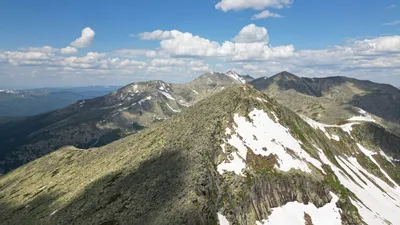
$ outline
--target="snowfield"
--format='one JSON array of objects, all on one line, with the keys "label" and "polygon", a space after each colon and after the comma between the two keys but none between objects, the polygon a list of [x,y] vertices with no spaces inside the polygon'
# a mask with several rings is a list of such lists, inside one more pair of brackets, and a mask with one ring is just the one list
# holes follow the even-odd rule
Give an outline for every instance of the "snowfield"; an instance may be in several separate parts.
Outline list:
[{"label": "snowfield", "polygon": [[317,208],[315,205],[311,204],[306,205],[306,204],[295,202],[290,202],[281,207],[273,208],[272,214],[268,218],[268,219],[261,222],[256,222],[257,225],[302,225],[306,224],[305,218],[305,213],[309,215],[311,219],[313,225],[340,225],[342,224],[340,212],[341,210],[335,205],[339,199],[335,194],[331,192],[332,199],[330,203],[327,204],[320,208]]},{"label": "snowfield", "polygon": [[[353,199],[352,200],[353,205],[356,206],[363,220],[368,224],[387,224],[385,220],[389,221],[393,224],[400,224],[400,190],[398,186],[392,187],[382,180],[369,172],[359,164],[356,158],[350,157],[345,158],[341,156],[335,157],[340,166],[345,170],[343,171],[331,162],[325,155],[321,149],[317,148],[321,159],[323,163],[329,165],[343,186],[347,188],[354,194],[355,194],[360,201]],[[348,174],[347,176],[344,172]]]},{"label": "snowfield", "polygon": [[[307,152],[302,149],[300,142],[291,135],[288,129],[280,124],[278,119],[274,113],[271,113],[275,119],[271,119],[268,114],[261,110],[254,109],[249,115],[252,121],[252,122],[247,121],[245,117],[242,117],[236,114],[234,117],[234,121],[236,125],[235,129],[233,131],[227,127],[226,134],[231,135],[231,139],[225,141],[238,150],[230,155],[235,159],[231,162],[224,162],[218,166],[218,170],[220,173],[225,170],[234,172],[239,175],[243,174],[237,172],[245,169],[245,163],[239,163],[239,160],[246,160],[248,148],[252,150],[254,154],[263,156],[276,155],[278,162],[275,166],[276,169],[286,172],[290,171],[292,169],[297,169],[308,173],[312,172],[308,163],[310,163],[315,167],[324,172],[320,161],[310,156]],[[224,152],[225,147],[221,146]]]}]

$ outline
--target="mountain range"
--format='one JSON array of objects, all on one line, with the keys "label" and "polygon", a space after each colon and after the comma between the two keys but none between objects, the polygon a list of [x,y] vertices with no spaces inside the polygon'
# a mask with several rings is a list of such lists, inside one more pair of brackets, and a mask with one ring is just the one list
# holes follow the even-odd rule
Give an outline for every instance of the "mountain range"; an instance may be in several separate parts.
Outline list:
[{"label": "mountain range", "polygon": [[16,120],[0,125],[0,174],[8,171],[53,151],[61,147],[71,145],[81,148],[88,148],[101,146],[141,130],[166,119],[178,113],[183,109],[192,105],[198,101],[235,84],[242,84],[253,79],[249,76],[242,76],[232,71],[225,73],[206,73],[188,84],[172,84],[162,81],[154,81],[135,83],[130,84],[102,97],[77,101],[65,108],[22,119]]},{"label": "mountain range", "polygon": [[[337,124],[325,124],[294,112],[248,84],[226,87],[211,84],[207,90],[191,89],[191,93],[198,92],[191,101],[178,94],[190,89],[174,89],[172,84],[150,82],[142,84],[143,88],[156,88],[161,103],[168,104],[177,112],[179,101],[184,99],[193,106],[179,108],[180,112],[141,131],[101,147],[85,150],[74,147],[65,147],[24,165],[0,177],[0,223],[5,224],[100,224],[104,225],[137,224],[305,224],[399,224],[400,180],[400,137],[380,125],[375,116],[360,108],[355,111],[355,115]],[[135,93],[135,86],[128,86],[103,98],[85,102],[81,108],[88,107],[98,101],[106,105],[108,99],[128,99],[127,89]],[[216,83],[218,77],[225,79],[227,75],[208,73],[186,86],[192,88],[209,79]],[[317,95],[314,90],[305,92]],[[79,108],[79,102],[74,107]]]},{"label": "mountain range", "polygon": [[86,87],[72,87],[52,88],[48,88],[24,90],[14,90],[0,89],[0,121],[17,117],[30,116],[63,108],[78,100],[87,99],[103,96],[120,88],[117,86],[110,86],[106,87],[100,86],[90,86]]}]

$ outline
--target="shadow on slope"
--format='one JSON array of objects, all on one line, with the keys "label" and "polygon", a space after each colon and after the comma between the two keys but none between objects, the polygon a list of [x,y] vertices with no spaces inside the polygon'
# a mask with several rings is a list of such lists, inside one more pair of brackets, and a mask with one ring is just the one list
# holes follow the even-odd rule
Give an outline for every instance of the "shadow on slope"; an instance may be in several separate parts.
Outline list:
[{"label": "shadow on slope", "polygon": [[[174,200],[182,198],[185,194],[183,181],[187,160],[180,150],[166,150],[160,156],[142,161],[138,168],[131,171],[121,170],[106,175],[90,184],[66,206],[57,208],[58,200],[65,193],[58,193],[49,189],[45,189],[35,194],[29,202],[18,206],[6,205],[6,198],[14,198],[15,196],[0,196],[0,224],[99,224],[106,225],[129,224],[162,224],[168,222],[172,224],[181,224],[195,221],[196,215],[188,215],[187,209],[174,204]],[[70,184],[72,190],[73,188],[79,184]]]}]

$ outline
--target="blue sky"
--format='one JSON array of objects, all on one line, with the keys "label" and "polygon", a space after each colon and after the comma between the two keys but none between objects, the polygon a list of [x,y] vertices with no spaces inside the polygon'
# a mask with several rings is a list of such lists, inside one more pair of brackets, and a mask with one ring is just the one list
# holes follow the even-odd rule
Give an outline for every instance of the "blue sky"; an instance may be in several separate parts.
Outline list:
[{"label": "blue sky", "polygon": [[[256,76],[270,76],[282,70],[288,70],[301,76],[315,77],[341,75],[383,82],[391,82],[400,85],[400,4],[393,0],[318,1],[314,0],[211,0],[129,1],[125,0],[109,1],[93,1],[15,0],[0,2],[0,88],[17,88],[51,86],[112,85],[121,85],[136,81],[155,79],[160,79],[172,82],[186,82],[207,71],[235,69],[239,72]],[[160,29],[168,38],[154,36],[143,38],[143,32],[152,32]],[[252,19],[255,15],[267,11],[272,17]],[[89,35],[72,44],[81,36],[81,32],[85,27]],[[61,49],[68,46],[70,51],[61,53]],[[179,33],[169,34],[173,29]],[[254,51],[265,47],[263,51]]]}]

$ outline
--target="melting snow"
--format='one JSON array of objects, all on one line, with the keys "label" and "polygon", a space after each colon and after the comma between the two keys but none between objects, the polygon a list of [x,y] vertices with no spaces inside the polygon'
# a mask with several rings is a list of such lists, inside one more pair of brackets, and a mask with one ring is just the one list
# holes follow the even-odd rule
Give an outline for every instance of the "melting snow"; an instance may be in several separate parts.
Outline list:
[{"label": "melting snow", "polygon": [[233,71],[229,71],[226,73],[224,74],[226,75],[239,83],[244,84],[246,84],[246,80],[243,79],[240,75]]},{"label": "melting snow", "polygon": [[326,128],[333,127],[341,128],[343,131],[347,133],[351,136],[352,126],[359,123],[349,123],[342,125],[329,125],[317,122],[305,116],[301,115],[300,115],[302,119],[315,129],[319,129],[329,138],[338,141],[340,141],[340,137],[336,135],[332,135],[327,132],[326,129]]},{"label": "melting snow", "polygon": [[79,108],[83,107],[84,106],[85,100],[81,100],[83,101],[79,103]]},{"label": "melting snow", "polygon": [[209,78],[208,77],[208,81],[212,83],[213,81]]},{"label": "melting snow", "polygon": [[382,156],[393,165],[395,164],[392,162],[400,161],[400,160],[392,158],[393,157],[388,156],[385,152],[380,149],[380,152],[379,152],[381,156]]},{"label": "melting snow", "polygon": [[175,98],[174,98],[168,93],[164,91],[158,91],[167,98],[171,100],[175,100]]},{"label": "melting snow", "polygon": [[[147,97],[137,102],[141,105],[143,102],[153,99],[152,98],[151,96],[150,96]],[[135,105],[134,103],[132,106]]]},{"label": "melting snow", "polygon": [[54,210],[49,216],[53,216],[58,210]]},{"label": "melting snow", "polygon": [[367,112],[361,109],[359,109],[359,114],[360,112],[361,116],[355,116],[347,120],[352,121],[359,121],[374,122],[375,124],[376,120],[371,117]]},{"label": "melting snow", "polygon": [[39,192],[40,191],[46,188],[48,186],[41,186],[43,187],[39,188]]},{"label": "melting snow", "polygon": [[180,110],[176,110],[171,107],[167,102],[166,104],[168,107],[170,109],[174,112],[182,112]]},{"label": "melting snow", "polygon": [[[308,161],[323,172],[322,165],[318,160],[313,158],[305,151],[301,147],[301,143],[292,136],[287,128],[278,123],[278,119],[275,114],[275,121],[268,116],[268,114],[261,110],[254,109],[249,115],[252,122],[247,121],[245,117],[242,117],[236,114],[234,117],[234,121],[237,125],[233,133],[228,127],[225,133],[231,134],[231,138],[225,142],[235,147],[239,151],[231,155],[234,157],[234,163],[223,163],[219,170],[225,170],[237,172],[243,170],[243,164],[239,163],[242,159],[246,160],[247,154],[247,149],[250,148],[256,155],[267,156],[272,154],[276,156],[278,161],[279,165],[275,165],[275,168],[286,172],[292,169],[297,169],[308,173],[312,172],[307,163]],[[236,174],[241,175],[241,173]]]},{"label": "melting snow", "polygon": [[[368,224],[387,224],[385,220],[389,221],[393,224],[400,224],[400,217],[398,216],[400,213],[400,190],[398,187],[394,188],[390,186],[379,178],[370,173],[362,167],[354,157],[345,158],[341,157],[335,157],[340,166],[355,180],[353,181],[346,174],[329,160],[325,155],[322,150],[317,148],[319,151],[320,157],[323,162],[331,167],[341,184],[347,188],[356,195],[361,202],[352,198],[353,205],[356,206],[363,220]],[[371,180],[375,182],[380,188],[377,187]],[[384,192],[380,189],[381,187],[384,191]]]},{"label": "melting snow", "polygon": [[[218,165],[217,168],[218,172],[221,174],[223,174],[224,170],[229,171],[233,171],[235,174],[242,175],[242,170],[246,168],[246,164],[245,163],[239,155],[240,153],[235,152],[231,154],[230,157],[233,157],[233,160],[230,160],[230,162],[224,162]],[[225,144],[222,144],[221,147],[224,153],[226,152],[225,149]]]},{"label": "melting snow", "polygon": [[391,181],[395,187],[398,186],[394,180],[387,174],[385,170],[382,169],[378,162],[374,159],[373,155],[376,155],[377,153],[371,151],[362,146],[363,145],[358,144],[357,145],[362,152],[376,165],[377,165],[380,170],[387,178],[387,179]]},{"label": "melting snow", "polygon": [[304,217],[306,212],[311,218],[312,224],[317,225],[342,225],[341,219],[340,210],[336,205],[336,203],[339,199],[335,194],[331,192],[332,199],[331,202],[318,209],[314,204],[305,204],[297,202],[290,202],[281,207],[275,208],[272,209],[272,213],[267,219],[260,222],[256,222],[257,225],[293,225],[297,224],[302,225],[307,224]]},{"label": "melting snow", "polygon": [[229,221],[226,219],[226,217],[219,213],[217,213],[219,222],[220,225],[230,225]]},{"label": "melting snow", "polygon": [[257,97],[256,99],[259,101],[264,102],[266,102],[267,104],[268,101],[262,98]]},{"label": "melting snow", "polygon": [[198,95],[199,94],[196,90],[192,90],[194,93]]},{"label": "melting snow", "polygon": [[193,105],[183,100],[180,100],[177,102],[183,106],[188,107],[192,106]]}]

